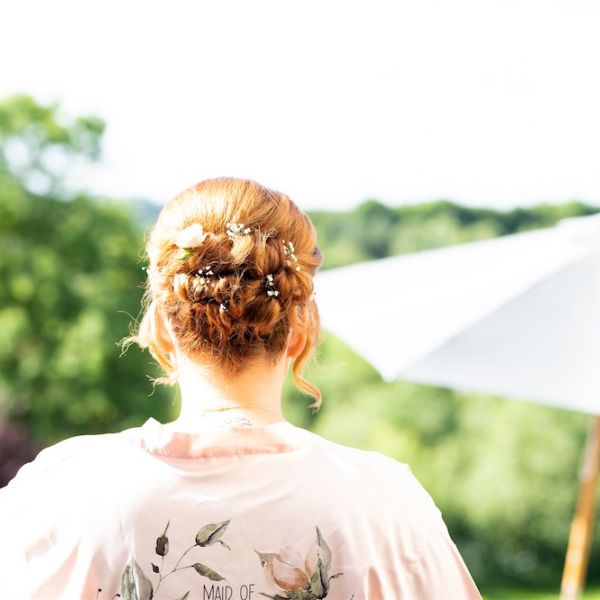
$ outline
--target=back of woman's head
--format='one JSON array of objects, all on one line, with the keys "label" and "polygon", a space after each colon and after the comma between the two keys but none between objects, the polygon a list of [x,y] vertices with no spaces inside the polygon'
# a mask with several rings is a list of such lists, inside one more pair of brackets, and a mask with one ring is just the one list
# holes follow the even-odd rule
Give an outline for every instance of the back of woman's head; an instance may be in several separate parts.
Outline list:
[{"label": "back of woman's head", "polygon": [[229,376],[235,376],[256,360],[270,360],[274,364],[286,348],[291,328],[306,334],[306,343],[294,359],[292,370],[296,387],[317,399],[311,407],[318,408],[321,403],[320,391],[301,376],[302,371],[320,339],[320,318],[314,297],[313,277],[323,261],[313,222],[286,196],[250,180],[220,178],[203,181],[181,192],[164,206],[146,244],[148,278],[144,301],[145,311],[138,330],[128,340],[148,349],[167,374],[157,382],[174,383],[178,379],[172,357],[173,346],[163,324],[167,324],[181,352],[193,360],[210,365]]}]

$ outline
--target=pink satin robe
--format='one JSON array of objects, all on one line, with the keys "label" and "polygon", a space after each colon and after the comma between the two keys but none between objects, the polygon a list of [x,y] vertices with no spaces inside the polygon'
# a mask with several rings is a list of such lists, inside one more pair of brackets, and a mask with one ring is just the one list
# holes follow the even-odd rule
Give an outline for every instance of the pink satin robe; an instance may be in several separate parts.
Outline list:
[{"label": "pink satin robe", "polygon": [[406,465],[375,451],[365,451],[335,443],[285,421],[252,428],[236,426],[193,433],[179,431],[150,418],[144,425],[117,433],[73,437],[41,451],[35,460],[23,466],[14,479],[0,493],[0,598],[31,599],[239,600],[279,599],[380,600],[418,599],[429,600],[477,599],[482,598],[444,523],[439,509]]}]

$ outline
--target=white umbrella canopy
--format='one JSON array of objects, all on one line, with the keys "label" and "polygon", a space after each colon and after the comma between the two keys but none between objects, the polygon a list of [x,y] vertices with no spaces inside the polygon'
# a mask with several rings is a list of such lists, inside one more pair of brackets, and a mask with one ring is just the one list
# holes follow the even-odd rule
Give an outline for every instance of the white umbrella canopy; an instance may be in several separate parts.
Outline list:
[{"label": "white umbrella canopy", "polygon": [[404,379],[461,390],[478,391],[591,413],[600,414],[600,219],[599,215],[564,219],[553,227],[361,263],[319,272],[315,279],[316,298],[324,328],[332,332],[372,363],[385,380]]},{"label": "white umbrella canopy", "polygon": [[583,588],[591,538],[595,491],[600,459],[600,214],[563,219],[554,227],[378,260],[320,272],[314,282],[323,326],[342,339],[373,364],[386,380],[404,379],[462,390],[477,391],[596,414],[589,436],[583,464],[579,497],[572,525],[561,585],[561,600],[576,600]]}]

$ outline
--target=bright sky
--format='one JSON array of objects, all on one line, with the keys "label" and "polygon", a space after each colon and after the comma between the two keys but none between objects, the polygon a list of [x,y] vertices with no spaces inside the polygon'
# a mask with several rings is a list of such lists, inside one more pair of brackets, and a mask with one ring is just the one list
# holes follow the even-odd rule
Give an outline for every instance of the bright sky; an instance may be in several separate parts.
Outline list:
[{"label": "bright sky", "polygon": [[162,203],[185,186],[208,177],[223,175],[249,177],[287,193],[303,208],[349,208],[370,197],[395,205],[446,198],[469,205],[503,207],[579,199],[600,206],[600,2],[593,0],[364,0],[360,2],[324,0],[99,1],[21,0],[3,6],[0,42],[0,95],[25,91],[44,101],[58,99],[71,114],[96,113],[108,122],[102,168],[79,176],[92,190],[118,196],[146,197]]}]

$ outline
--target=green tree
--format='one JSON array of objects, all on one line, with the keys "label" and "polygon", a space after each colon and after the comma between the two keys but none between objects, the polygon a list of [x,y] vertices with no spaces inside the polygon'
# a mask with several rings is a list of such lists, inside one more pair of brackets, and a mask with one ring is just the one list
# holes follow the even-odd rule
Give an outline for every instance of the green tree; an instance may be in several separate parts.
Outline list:
[{"label": "green tree", "polygon": [[68,171],[81,161],[98,159],[100,152],[100,140],[106,124],[100,119],[93,116],[70,118],[62,115],[59,104],[42,105],[28,95],[18,94],[7,98],[0,103],[0,170],[13,175],[24,188],[35,193],[59,196],[68,193],[63,183]]},{"label": "green tree", "polygon": [[[139,424],[144,417],[166,418],[171,410],[168,400],[173,393],[159,387],[151,398],[147,356],[133,348],[122,359],[117,344],[127,333],[131,320],[140,310],[143,274],[139,253],[143,242],[141,233],[125,207],[80,194],[58,195],[66,166],[56,170],[47,153],[58,153],[76,160],[97,158],[103,124],[97,119],[90,117],[61,122],[57,105],[41,106],[28,96],[17,96],[0,104],[0,137],[3,143],[0,161],[0,408],[11,420],[26,424],[34,439],[47,444],[75,434],[112,431]],[[42,194],[33,192],[30,183],[40,176],[46,177],[47,191]],[[26,150],[17,166],[10,155],[17,146]]]}]

